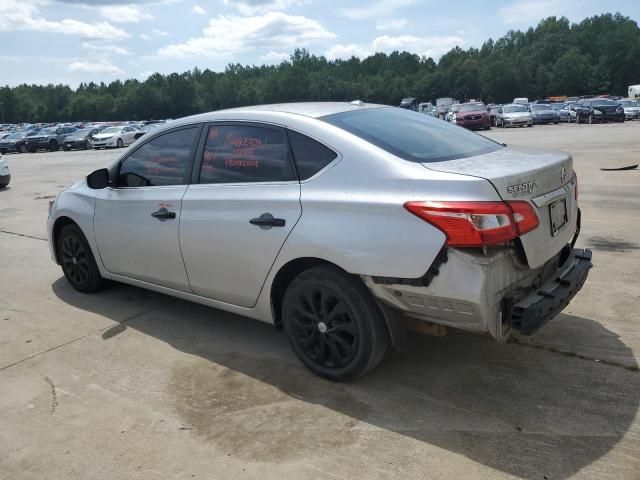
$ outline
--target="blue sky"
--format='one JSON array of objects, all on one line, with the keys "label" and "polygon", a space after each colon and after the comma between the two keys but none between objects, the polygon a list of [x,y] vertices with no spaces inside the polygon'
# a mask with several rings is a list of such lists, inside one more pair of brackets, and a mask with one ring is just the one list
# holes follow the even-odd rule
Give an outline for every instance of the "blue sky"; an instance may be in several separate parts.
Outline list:
[{"label": "blue sky", "polygon": [[229,63],[253,64],[280,63],[297,47],[306,47],[313,53],[335,58],[361,57],[377,51],[405,50],[437,59],[452,47],[478,47],[489,37],[498,38],[511,29],[526,29],[548,15],[567,16],[573,23],[602,12],[620,12],[640,22],[640,0],[363,0],[353,1],[317,0],[0,0],[0,59],[2,63],[0,84],[16,85],[22,83],[64,83],[75,86],[82,81],[106,81],[130,78],[144,79],[153,72],[181,72],[195,67],[221,70]]}]

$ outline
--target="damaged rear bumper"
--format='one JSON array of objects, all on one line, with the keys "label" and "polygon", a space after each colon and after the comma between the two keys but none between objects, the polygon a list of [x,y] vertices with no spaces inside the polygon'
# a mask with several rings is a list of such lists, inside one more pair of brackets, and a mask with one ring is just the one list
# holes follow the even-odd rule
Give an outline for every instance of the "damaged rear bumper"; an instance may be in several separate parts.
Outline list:
[{"label": "damaged rear bumper", "polygon": [[524,264],[513,249],[491,249],[485,253],[474,251],[449,248],[438,264],[436,269],[423,279],[408,280],[362,276],[363,280],[378,301],[394,314],[433,323],[480,333],[488,333],[500,342],[506,342],[514,328],[525,334],[533,333],[564,308],[581,288],[591,267],[591,251],[575,249],[568,245],[541,267],[533,269]]},{"label": "damaged rear bumper", "polygon": [[541,328],[548,320],[554,317],[565,308],[584,284],[592,265],[592,252],[588,249],[573,249],[564,263],[541,287],[515,302],[509,298],[505,298],[505,307],[503,308],[504,322],[510,325],[524,335],[531,335]]}]

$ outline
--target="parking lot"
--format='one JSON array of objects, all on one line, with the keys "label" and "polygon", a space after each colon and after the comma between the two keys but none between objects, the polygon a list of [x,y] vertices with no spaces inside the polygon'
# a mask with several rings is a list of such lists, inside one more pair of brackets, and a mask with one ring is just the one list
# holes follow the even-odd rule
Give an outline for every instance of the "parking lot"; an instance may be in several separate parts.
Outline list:
[{"label": "parking lot", "polygon": [[533,128],[495,129],[483,134],[505,143],[571,151],[578,176],[583,223],[578,246],[592,248],[594,267],[584,288],[566,310],[535,335],[498,346],[492,339],[453,331],[443,338],[412,334],[409,353],[391,353],[376,371],[353,383],[334,384],[310,374],[294,356],[284,335],[269,325],[125,285],[114,284],[98,294],[84,295],[72,290],[50,257],[46,239],[47,202],[78,178],[116,158],[122,151],[84,151],[5,155],[13,175],[11,184],[0,195],[0,479],[250,478],[269,479],[431,478],[640,479],[640,332],[640,216],[640,170],[606,172],[599,169],[640,163],[640,121],[621,124],[537,126]]}]

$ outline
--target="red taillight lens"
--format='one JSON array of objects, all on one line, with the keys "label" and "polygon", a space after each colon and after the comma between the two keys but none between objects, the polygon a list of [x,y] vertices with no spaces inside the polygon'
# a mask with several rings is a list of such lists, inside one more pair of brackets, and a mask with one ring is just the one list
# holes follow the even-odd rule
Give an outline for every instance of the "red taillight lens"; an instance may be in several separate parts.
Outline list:
[{"label": "red taillight lens", "polygon": [[532,206],[527,201],[510,201],[506,202],[513,211],[513,218],[517,227],[518,235],[522,235],[536,229],[539,225],[539,220]]},{"label": "red taillight lens", "polygon": [[505,202],[440,202],[428,201],[426,202],[407,202],[403,205],[408,211],[438,228],[447,236],[447,245],[453,247],[478,247],[503,243],[513,239],[536,228],[540,224],[533,208],[525,201]]}]

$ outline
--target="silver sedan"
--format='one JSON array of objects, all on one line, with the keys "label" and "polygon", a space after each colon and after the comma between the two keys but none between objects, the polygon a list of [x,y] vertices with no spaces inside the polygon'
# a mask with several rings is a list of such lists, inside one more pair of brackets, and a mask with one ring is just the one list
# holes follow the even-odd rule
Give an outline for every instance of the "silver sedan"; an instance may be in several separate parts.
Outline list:
[{"label": "silver sedan", "polygon": [[354,378],[375,368],[391,345],[404,349],[406,324],[443,325],[491,335],[504,343],[513,330],[530,335],[566,306],[583,285],[591,265],[591,251],[574,249],[581,218],[577,204],[577,181],[570,154],[508,147],[456,126],[418,113],[392,107],[355,103],[306,103],[250,107],[209,113],[178,120],[150,132],[109,167],[95,171],[58,196],[49,209],[48,228],[50,251],[70,284],[81,292],[97,292],[106,278],[135,285],[271,323],[284,330],[296,354],[306,366],[319,375],[338,381]]}]

